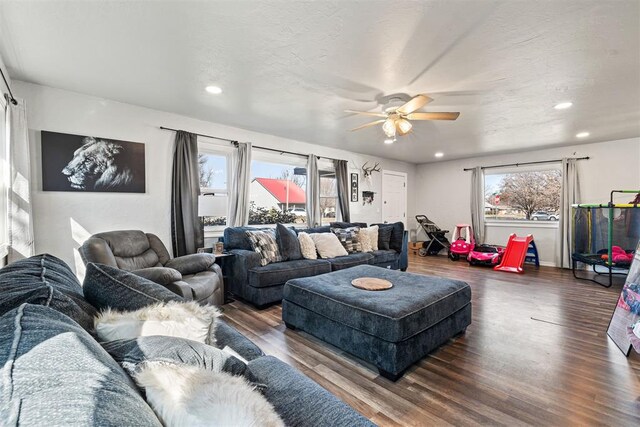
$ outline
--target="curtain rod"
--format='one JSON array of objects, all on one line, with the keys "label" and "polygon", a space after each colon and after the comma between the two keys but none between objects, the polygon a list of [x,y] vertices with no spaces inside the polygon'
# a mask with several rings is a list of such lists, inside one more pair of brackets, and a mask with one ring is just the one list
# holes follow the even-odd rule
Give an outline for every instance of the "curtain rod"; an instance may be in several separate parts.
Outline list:
[{"label": "curtain rod", "polygon": [[7,89],[9,93],[7,97],[6,93],[5,96],[13,105],[17,105],[18,103],[16,99],[14,97],[8,82],[1,67],[0,68],[0,73]]},{"label": "curtain rod", "polygon": [[[563,159],[557,159],[555,160],[537,161],[518,163],[504,164],[500,165],[486,166],[481,167],[482,170],[489,169],[505,167],[515,166],[517,167],[527,165],[543,164],[561,162]],[[591,158],[587,156],[588,157],[572,158],[570,159],[577,160],[588,160]],[[476,168],[464,168],[463,171],[471,171]]]},{"label": "curtain rod", "polygon": [[[299,153],[283,150],[260,146],[252,145],[252,148],[275,152],[282,154],[287,154],[309,158],[308,154]],[[239,141],[230,139],[213,136],[204,134],[194,133],[195,135],[203,137],[226,141],[232,144],[237,145]],[[179,130],[177,129],[160,126],[160,129],[165,130],[173,131],[177,132]],[[318,156],[318,158],[323,158],[327,160],[341,160],[323,156]]]}]

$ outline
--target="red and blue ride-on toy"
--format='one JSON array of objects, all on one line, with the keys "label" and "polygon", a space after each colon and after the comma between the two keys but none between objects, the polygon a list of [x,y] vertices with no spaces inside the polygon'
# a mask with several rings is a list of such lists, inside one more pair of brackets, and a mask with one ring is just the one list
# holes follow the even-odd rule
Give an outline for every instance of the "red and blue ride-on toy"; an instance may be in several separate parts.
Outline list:
[{"label": "red and blue ride-on toy", "polygon": [[493,266],[499,264],[500,261],[504,252],[504,247],[484,244],[475,246],[473,250],[469,254],[467,258],[470,265],[482,265]]},{"label": "red and blue ride-on toy", "polygon": [[452,238],[452,242],[448,250],[448,255],[450,259],[454,261],[459,260],[461,256],[466,258],[473,249],[475,245],[475,241],[471,225],[465,224],[457,224]]}]

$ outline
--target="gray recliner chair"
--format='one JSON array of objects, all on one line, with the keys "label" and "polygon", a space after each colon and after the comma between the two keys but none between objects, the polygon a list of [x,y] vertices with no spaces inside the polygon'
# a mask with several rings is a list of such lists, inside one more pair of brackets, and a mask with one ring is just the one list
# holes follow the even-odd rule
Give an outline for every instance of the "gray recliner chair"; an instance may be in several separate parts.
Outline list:
[{"label": "gray recliner chair", "polygon": [[224,289],[222,273],[220,267],[215,264],[215,255],[204,253],[183,256],[172,259],[163,243],[156,235],[136,230],[124,230],[99,233],[92,236],[78,249],[85,264],[92,263],[104,264],[128,271],[162,285],[168,289],[188,300],[192,300],[202,304],[223,305]]}]

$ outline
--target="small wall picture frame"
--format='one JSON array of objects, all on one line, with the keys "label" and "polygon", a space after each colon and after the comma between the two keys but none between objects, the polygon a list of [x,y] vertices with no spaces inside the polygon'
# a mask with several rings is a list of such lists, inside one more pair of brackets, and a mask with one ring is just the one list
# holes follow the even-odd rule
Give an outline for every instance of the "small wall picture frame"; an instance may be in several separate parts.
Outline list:
[{"label": "small wall picture frame", "polygon": [[351,173],[350,176],[350,182],[351,198],[351,202],[358,202],[358,194],[359,190],[358,185],[359,176],[358,173]]}]

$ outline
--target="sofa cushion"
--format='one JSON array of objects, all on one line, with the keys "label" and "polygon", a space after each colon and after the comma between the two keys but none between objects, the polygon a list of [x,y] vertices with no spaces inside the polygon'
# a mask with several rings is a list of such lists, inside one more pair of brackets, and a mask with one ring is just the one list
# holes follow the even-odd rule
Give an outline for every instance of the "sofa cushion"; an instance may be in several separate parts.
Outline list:
[{"label": "sofa cushion", "polygon": [[283,261],[292,260],[298,260],[302,258],[300,243],[295,231],[281,224],[277,224],[276,229],[276,239]]},{"label": "sofa cushion", "polygon": [[88,331],[93,331],[93,317],[96,313],[95,308],[85,299],[82,288],[75,275],[63,261],[49,254],[42,254],[14,262],[0,270],[0,316],[24,303],[37,304],[47,306],[66,315],[75,321]]},{"label": "sofa cushion", "polygon": [[399,256],[398,252],[394,250],[388,249],[390,250],[378,250],[371,253],[374,258],[373,263],[376,264],[383,263],[387,263],[396,261]]},{"label": "sofa cushion", "polygon": [[[397,222],[392,224],[375,224],[381,227],[391,227],[391,234],[389,238],[389,248],[387,249],[392,249],[398,252],[402,252],[402,247],[404,235],[404,224],[401,222]],[[386,249],[384,248],[379,246],[379,249]]]},{"label": "sofa cushion", "polygon": [[354,253],[347,256],[345,256],[327,259],[331,264],[332,271],[342,270],[343,269],[365,264],[374,264],[374,256],[370,253]]},{"label": "sofa cushion", "polygon": [[229,347],[244,359],[249,361],[265,355],[263,351],[251,341],[235,329],[227,324],[223,319],[219,318],[216,320],[217,326],[215,331],[216,345],[219,348]]},{"label": "sofa cushion", "polygon": [[256,288],[267,287],[282,284],[293,278],[311,276],[331,272],[331,264],[325,260],[308,260],[304,259],[270,264],[262,267],[258,267],[254,268],[249,271],[249,285]]},{"label": "sofa cushion", "polygon": [[375,425],[313,381],[292,367],[272,356],[265,356],[250,362],[247,367],[247,373],[255,382],[267,385],[263,393],[287,426],[303,426],[326,427],[343,426],[358,427]]},{"label": "sofa cushion", "polygon": [[[469,304],[471,299],[471,289],[467,283],[440,277],[414,274],[365,265],[354,267],[311,278],[300,278],[289,281],[284,287],[284,299],[299,306],[357,330],[389,342],[401,342],[431,327]],[[361,277],[374,277],[389,280],[394,286],[390,289],[373,293],[356,288],[351,285],[352,280]],[[368,292],[372,297],[367,297]]]},{"label": "sofa cushion", "polygon": [[360,227],[351,227],[347,228],[332,228],[331,230],[338,238],[340,242],[345,249],[349,254],[360,252],[362,252],[362,245],[360,241]]},{"label": "sofa cushion", "polygon": [[393,225],[387,224],[379,224],[378,227],[378,250],[386,250],[390,249],[390,241],[393,229]]},{"label": "sofa cushion", "polygon": [[250,241],[252,250],[260,255],[261,259],[260,262],[262,266],[273,263],[281,262],[283,260],[275,237],[275,231],[271,230],[267,231],[245,231]]},{"label": "sofa cushion", "polygon": [[227,227],[224,231],[223,241],[224,243],[224,247],[226,250],[239,249],[248,250],[252,250],[251,244],[245,231],[251,231],[270,230],[270,228],[246,227]]},{"label": "sofa cushion", "polygon": [[154,335],[156,336],[143,336],[132,339],[116,340],[102,343],[103,348],[131,375],[138,371],[144,362],[159,362],[180,364],[192,366],[216,372],[224,371],[236,375],[243,375],[247,365],[229,353],[215,347],[187,339],[177,337]]},{"label": "sofa cushion", "polygon": [[330,226],[321,226],[319,227],[314,227],[301,230],[298,230],[298,232],[305,232],[309,234],[320,233],[331,233]]},{"label": "sofa cushion", "polygon": [[118,364],[88,333],[67,317],[48,307],[24,304],[0,317],[0,361],[2,380],[0,399],[0,421],[3,425],[22,426],[104,425],[109,426],[161,426],[156,416],[140,395],[132,381]]},{"label": "sofa cushion", "polygon": [[146,306],[160,302],[175,301],[184,301],[184,299],[160,285],[151,281],[120,269],[104,265],[88,263],[83,286],[86,299],[95,307],[101,310],[108,308],[123,310],[137,310]]},{"label": "sofa cushion", "polygon": [[348,255],[347,250],[342,245],[336,235],[332,233],[315,233],[309,235],[314,242],[318,253],[320,257],[325,259]]},{"label": "sofa cushion", "polygon": [[354,223],[348,222],[331,222],[330,225],[331,228],[348,228],[355,227],[366,228],[367,224],[363,222],[352,222]]}]

